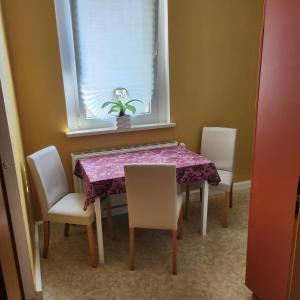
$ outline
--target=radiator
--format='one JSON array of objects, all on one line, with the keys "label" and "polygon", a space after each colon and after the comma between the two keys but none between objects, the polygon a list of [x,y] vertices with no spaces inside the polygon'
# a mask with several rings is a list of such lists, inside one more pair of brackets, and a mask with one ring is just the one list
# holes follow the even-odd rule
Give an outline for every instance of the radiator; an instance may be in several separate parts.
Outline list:
[{"label": "radiator", "polygon": [[[172,141],[170,142],[164,142],[149,144],[138,145],[116,148],[91,150],[87,151],[71,153],[72,169],[74,174],[74,170],[77,160],[85,158],[103,155],[122,153],[131,152],[142,150],[152,149],[159,148],[176,146],[181,143],[177,141]],[[127,213],[126,196],[126,195],[122,194],[118,195],[111,195],[111,203],[113,210],[113,215],[124,214],[122,213]],[[82,179],[74,175],[73,175],[73,179],[74,189],[75,192],[85,192],[85,188]]]}]

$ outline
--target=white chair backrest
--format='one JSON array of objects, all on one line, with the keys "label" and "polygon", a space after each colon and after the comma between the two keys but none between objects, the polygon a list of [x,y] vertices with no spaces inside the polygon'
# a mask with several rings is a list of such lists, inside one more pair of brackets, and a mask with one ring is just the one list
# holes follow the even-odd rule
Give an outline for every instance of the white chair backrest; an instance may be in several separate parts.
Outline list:
[{"label": "white chair backrest", "polygon": [[69,193],[69,190],[67,181],[61,160],[56,148],[54,146],[50,146],[39,151],[34,153],[27,157],[27,161],[31,172],[38,195],[44,221],[47,220],[48,211],[53,205],[67,194]]},{"label": "white chair backrest", "polygon": [[233,172],[234,161],[235,151],[236,137],[237,129],[232,128],[210,127],[204,127],[202,132],[201,153],[203,155],[214,162],[217,169]]},{"label": "white chair backrest", "polygon": [[165,229],[176,230],[177,226],[177,194],[176,171],[176,165],[139,164],[125,165],[125,172],[126,190],[128,206],[129,224],[130,227],[142,228]]}]

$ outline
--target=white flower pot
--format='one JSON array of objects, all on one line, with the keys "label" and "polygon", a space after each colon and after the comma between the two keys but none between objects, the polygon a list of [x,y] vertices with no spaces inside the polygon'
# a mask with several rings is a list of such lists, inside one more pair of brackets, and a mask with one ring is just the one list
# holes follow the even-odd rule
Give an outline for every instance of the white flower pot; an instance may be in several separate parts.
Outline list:
[{"label": "white flower pot", "polygon": [[130,128],[131,127],[131,123],[130,116],[128,115],[123,115],[125,116],[117,117],[117,128],[120,129]]}]

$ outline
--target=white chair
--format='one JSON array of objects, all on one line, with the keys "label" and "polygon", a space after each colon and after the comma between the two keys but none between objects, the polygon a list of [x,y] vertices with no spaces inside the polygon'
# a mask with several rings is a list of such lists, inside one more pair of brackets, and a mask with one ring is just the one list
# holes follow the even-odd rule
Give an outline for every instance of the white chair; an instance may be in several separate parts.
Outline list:
[{"label": "white chair", "polygon": [[176,171],[176,165],[139,164],[125,165],[125,177],[128,208],[130,235],[130,269],[135,270],[134,243],[134,229],[139,228],[160,229],[171,230],[172,234],[173,254],[172,258],[173,266],[172,273],[177,275],[176,251],[177,238],[182,239],[182,194],[177,194]]},{"label": "white chair", "polygon": [[[82,193],[69,193],[69,188],[61,160],[59,154],[54,146],[49,146],[27,157],[27,161],[32,175],[39,199],[44,225],[44,242],[43,257],[48,258],[49,239],[50,229],[50,222],[54,222],[65,223],[65,236],[69,235],[69,224],[86,225],[90,257],[92,267],[96,267],[97,263],[95,242],[93,228],[95,217],[93,205],[90,205],[85,211],[83,210],[84,202],[86,198],[86,194]],[[111,222],[111,215],[107,214]],[[110,207],[110,202],[106,205]],[[106,211],[110,212],[109,207]]]},{"label": "white chair", "polygon": [[[201,154],[209,159],[214,162],[219,174],[221,181],[218,186],[210,186],[210,189],[217,190],[225,192],[224,215],[223,223],[224,227],[228,227],[228,207],[232,207],[233,174],[235,151],[237,129],[232,128],[210,127],[204,127],[202,133]],[[187,198],[185,211],[186,215],[188,211],[189,187],[187,186]],[[200,195],[203,193],[200,186]],[[200,196],[200,200],[202,197]]]}]

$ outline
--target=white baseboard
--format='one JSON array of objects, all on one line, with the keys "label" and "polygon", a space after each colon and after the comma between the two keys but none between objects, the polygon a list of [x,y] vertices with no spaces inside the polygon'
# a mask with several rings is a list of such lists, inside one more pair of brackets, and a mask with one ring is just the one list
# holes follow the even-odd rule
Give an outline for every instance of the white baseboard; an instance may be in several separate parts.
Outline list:
[{"label": "white baseboard", "polygon": [[[251,181],[249,180],[245,181],[235,182],[233,185],[233,192],[238,191],[250,189],[251,185]],[[195,200],[200,198],[200,189],[190,190],[190,200]],[[222,191],[214,190],[210,189],[212,190],[209,190],[209,195],[215,195],[223,193]],[[185,197],[185,193],[183,193],[184,195]]]},{"label": "white baseboard", "polygon": [[39,225],[43,223],[41,222],[36,222],[35,225],[35,285],[36,299],[39,300],[43,300],[42,282],[41,271],[40,255],[39,244]]},{"label": "white baseboard", "polygon": [[251,182],[250,180],[246,180],[246,181],[235,182],[233,185],[233,191],[236,191],[250,189],[251,187]]},{"label": "white baseboard", "polygon": [[[39,235],[38,228],[43,222],[36,222],[35,225],[35,280],[36,300],[43,300],[42,280],[41,273],[40,253],[39,246]],[[111,196],[112,206],[113,207],[112,214],[117,215],[126,214],[127,210],[126,199],[124,193],[119,195],[115,195]],[[233,185],[233,192],[237,191],[246,190],[251,187],[251,181],[250,180],[246,181],[236,182]],[[198,188],[197,190],[191,190],[190,195],[190,200],[199,200],[200,195],[199,194],[200,192]],[[219,191],[211,190],[209,192],[210,195],[214,195],[223,193]],[[105,217],[105,211],[102,215]],[[184,194],[185,197],[185,193]]]}]

